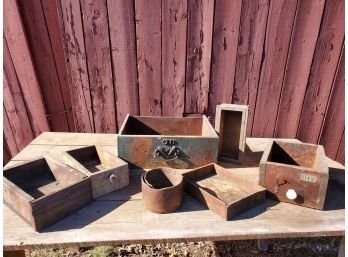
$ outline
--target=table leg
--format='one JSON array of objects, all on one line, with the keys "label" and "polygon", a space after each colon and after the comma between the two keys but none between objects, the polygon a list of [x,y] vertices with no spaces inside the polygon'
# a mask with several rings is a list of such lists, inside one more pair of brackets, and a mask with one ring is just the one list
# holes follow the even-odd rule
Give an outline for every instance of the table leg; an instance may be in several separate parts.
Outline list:
[{"label": "table leg", "polygon": [[4,251],[4,257],[25,257],[25,251],[23,250],[13,250],[9,251]]},{"label": "table leg", "polygon": [[267,252],[268,251],[269,241],[266,239],[258,239],[257,242],[257,244],[259,251],[263,252]]},{"label": "table leg", "polygon": [[340,244],[339,252],[338,253],[338,257],[344,257],[345,255],[345,236],[342,236]]}]

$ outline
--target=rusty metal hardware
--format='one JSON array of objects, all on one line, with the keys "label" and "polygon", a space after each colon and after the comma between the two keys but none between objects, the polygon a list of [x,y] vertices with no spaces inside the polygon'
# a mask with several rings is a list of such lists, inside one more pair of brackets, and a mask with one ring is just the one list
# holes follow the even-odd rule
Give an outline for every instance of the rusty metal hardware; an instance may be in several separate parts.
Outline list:
[{"label": "rusty metal hardware", "polygon": [[180,148],[176,145],[178,144],[176,140],[172,139],[164,139],[161,141],[161,145],[157,146],[153,154],[153,159],[172,160],[177,159],[180,154]]},{"label": "rusty metal hardware", "polygon": [[166,168],[160,168],[156,169],[150,170],[143,174],[141,184],[142,182],[142,198],[146,209],[153,212],[158,213],[169,213],[174,211],[180,206],[182,201],[183,187],[183,179],[182,175],[177,173],[174,169]]}]

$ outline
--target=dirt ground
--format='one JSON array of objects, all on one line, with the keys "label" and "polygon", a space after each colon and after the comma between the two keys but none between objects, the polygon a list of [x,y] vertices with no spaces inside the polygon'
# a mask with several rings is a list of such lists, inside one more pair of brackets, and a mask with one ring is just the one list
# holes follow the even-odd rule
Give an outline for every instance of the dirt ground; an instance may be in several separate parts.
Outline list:
[{"label": "dirt ground", "polygon": [[103,246],[91,248],[75,249],[47,249],[27,252],[27,256],[36,257],[56,257],[60,256],[71,257],[100,257],[123,256],[133,256],[131,257],[141,256],[148,257],[153,256],[176,257],[182,256],[189,257],[221,257],[225,256],[248,257],[285,257],[294,256],[299,257],[312,256],[318,257],[337,256],[340,243],[340,238],[336,237],[329,237],[325,238],[310,238],[288,239],[275,239],[269,240],[268,252],[259,252],[256,240],[233,241],[225,242],[201,242],[179,243],[157,244],[153,245],[149,244],[140,244],[109,246]]}]

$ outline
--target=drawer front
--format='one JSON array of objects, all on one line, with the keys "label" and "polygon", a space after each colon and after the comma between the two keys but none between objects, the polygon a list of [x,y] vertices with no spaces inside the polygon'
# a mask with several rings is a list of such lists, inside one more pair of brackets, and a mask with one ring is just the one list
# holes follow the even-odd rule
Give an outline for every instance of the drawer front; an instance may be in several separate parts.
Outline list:
[{"label": "drawer front", "polygon": [[[265,182],[264,187],[269,191],[275,195],[281,201],[287,202],[295,204],[301,205],[313,208],[323,208],[325,198],[325,194],[321,194],[320,188],[324,185],[326,185],[324,176],[320,174],[312,171],[282,167],[274,165],[266,165]],[[287,197],[287,192],[291,189],[296,192],[296,198],[292,200]]]},{"label": "drawer front", "polygon": [[134,167],[146,168],[167,167],[182,169],[194,168],[217,161],[218,138],[203,138],[162,137],[144,137],[118,136],[118,156],[129,163]]}]

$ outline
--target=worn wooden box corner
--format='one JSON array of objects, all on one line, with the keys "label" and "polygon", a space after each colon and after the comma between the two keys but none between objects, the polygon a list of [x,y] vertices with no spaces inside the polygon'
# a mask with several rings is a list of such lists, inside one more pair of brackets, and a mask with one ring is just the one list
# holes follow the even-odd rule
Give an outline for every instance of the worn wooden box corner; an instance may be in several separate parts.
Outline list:
[{"label": "worn wooden box corner", "polygon": [[268,146],[264,153],[260,163],[260,169],[259,184],[263,186],[278,200],[308,207],[319,209],[323,209],[325,200],[329,176],[324,149],[323,146],[303,143],[291,143],[278,140],[273,140]]},{"label": "worn wooden box corner", "polygon": [[187,117],[183,118],[161,117],[148,117],[132,116],[128,115],[125,120],[120,130],[117,138],[118,156],[129,163],[134,167],[147,168],[167,167],[176,168],[193,168],[217,161],[218,137],[216,133],[206,117]]},{"label": "worn wooden box corner", "polygon": [[100,146],[89,146],[68,151],[63,154],[63,159],[67,165],[87,175],[91,180],[93,193],[93,197],[96,198],[129,185],[129,171],[127,163],[104,149]]},{"label": "worn wooden box corner", "polygon": [[235,174],[231,171],[227,170],[216,164],[210,164],[190,171],[183,174],[184,178],[184,191],[196,199],[223,218],[229,220],[239,214],[249,209],[254,207],[264,201],[266,190],[262,187],[256,184],[252,184],[240,176]]},{"label": "worn wooden box corner", "polygon": [[223,161],[236,163],[240,163],[243,159],[243,155],[245,152],[246,136],[246,132],[248,115],[248,111],[249,107],[245,105],[227,104],[216,105],[215,129],[219,135],[219,139],[218,158]]},{"label": "worn wooden box corner", "polygon": [[58,162],[47,156],[32,161],[5,168],[3,172],[4,180],[4,202],[9,207],[33,227],[36,231],[40,231],[50,225],[79,209],[92,201],[92,191],[90,179],[85,175]]}]

